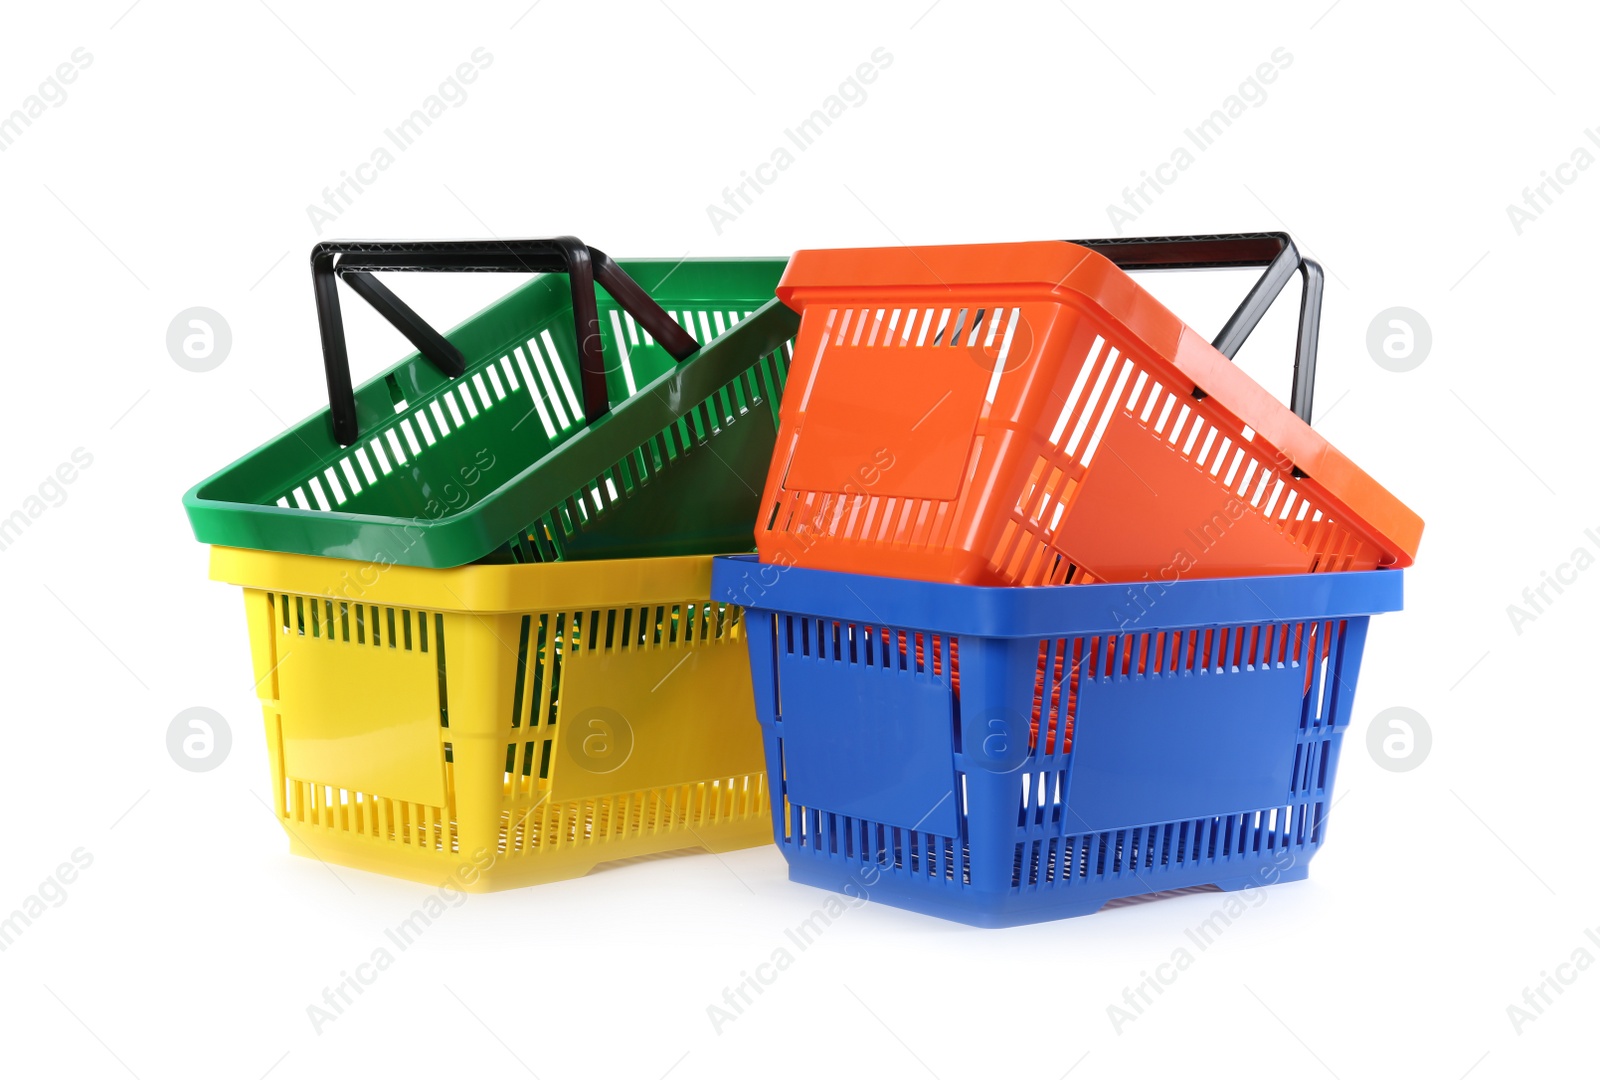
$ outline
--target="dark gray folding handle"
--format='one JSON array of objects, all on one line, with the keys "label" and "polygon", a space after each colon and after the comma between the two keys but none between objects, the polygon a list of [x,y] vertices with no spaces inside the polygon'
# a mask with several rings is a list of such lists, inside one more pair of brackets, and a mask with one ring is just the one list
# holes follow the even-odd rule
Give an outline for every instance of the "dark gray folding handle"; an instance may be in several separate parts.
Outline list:
[{"label": "dark gray folding handle", "polygon": [[1069,242],[1093,249],[1124,270],[1189,270],[1263,266],[1263,273],[1211,344],[1231,360],[1296,271],[1303,278],[1296,351],[1289,408],[1309,425],[1311,420],[1324,276],[1319,263],[1300,254],[1288,233],[1271,232],[1162,237],[1073,240]]},{"label": "dark gray folding handle", "polygon": [[311,258],[321,340],[335,438],[342,445],[352,445],[359,434],[337,283],[340,278],[410,341],[442,373],[454,379],[465,373],[466,360],[457,348],[372,275],[379,271],[565,273],[569,279],[586,420],[591,424],[610,410],[595,291],[596,282],[678,361],[698,351],[699,343],[648,296],[640,286],[603,252],[569,236],[538,239],[446,241],[333,241],[316,244]]}]

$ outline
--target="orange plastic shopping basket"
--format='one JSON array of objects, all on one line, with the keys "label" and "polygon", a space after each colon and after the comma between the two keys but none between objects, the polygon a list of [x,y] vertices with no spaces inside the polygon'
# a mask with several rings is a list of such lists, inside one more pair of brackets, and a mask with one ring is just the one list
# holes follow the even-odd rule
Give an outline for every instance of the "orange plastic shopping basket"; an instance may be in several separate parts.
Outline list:
[{"label": "orange plastic shopping basket", "polygon": [[[967,584],[1037,585],[1368,569],[1411,564],[1422,532],[1422,520],[1309,427],[1322,287],[1322,268],[1299,253],[1287,234],[1267,234],[798,252],[776,292],[803,316],[756,536],[762,562]],[[1214,343],[1207,343],[1131,279],[1125,270],[1239,267],[1267,267]],[[1229,360],[1295,272],[1304,277],[1291,407],[1283,406]]]}]

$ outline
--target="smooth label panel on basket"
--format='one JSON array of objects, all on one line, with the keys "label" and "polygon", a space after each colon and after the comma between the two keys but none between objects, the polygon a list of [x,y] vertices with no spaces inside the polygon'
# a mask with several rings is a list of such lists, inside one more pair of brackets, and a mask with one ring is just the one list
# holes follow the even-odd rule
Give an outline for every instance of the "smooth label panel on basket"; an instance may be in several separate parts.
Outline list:
[{"label": "smooth label panel on basket", "polygon": [[958,833],[950,686],[943,679],[909,675],[900,669],[844,665],[792,653],[780,656],[781,714],[786,790],[791,803],[894,826],[952,837]]},{"label": "smooth label panel on basket", "polygon": [[[761,758],[760,731],[745,711],[753,693],[743,637],[688,647],[576,652],[565,663],[558,720],[565,752],[559,753],[551,771],[552,797],[557,800],[590,798],[743,775]],[[692,729],[682,721],[695,716]]]},{"label": "smooth label panel on basket", "polygon": [[1173,443],[1128,417],[1109,424],[1092,468],[1087,470],[1054,543],[1075,563],[1105,582],[1271,573],[1301,573],[1312,569],[1317,556],[1273,519],[1258,512],[1233,490],[1208,481],[1207,470],[1185,457]]},{"label": "smooth label panel on basket", "polygon": [[360,641],[306,635],[288,641],[277,670],[285,776],[353,792],[372,793],[414,804],[442,807],[447,802],[439,695],[439,667],[435,650],[422,651],[420,635],[414,642],[408,635],[402,648],[363,635]]},{"label": "smooth label panel on basket", "polygon": [[825,311],[806,314],[806,321],[822,325],[814,338],[803,324],[796,349],[818,349],[809,385],[802,389],[799,410],[804,433],[789,465],[786,488],[829,493],[862,492],[875,497],[952,500],[960,488],[991,375],[968,350],[946,339],[955,335],[952,328],[941,328],[939,345],[915,349],[916,379],[907,379],[886,364],[884,343],[864,344],[888,329],[875,326],[870,312],[840,312],[824,323]]},{"label": "smooth label panel on basket", "polygon": [[1282,805],[1290,798],[1297,734],[1283,719],[1297,712],[1306,686],[1306,671],[1298,664],[1082,679],[1078,712],[1084,718],[1074,736],[1067,796],[1067,826],[1070,832],[1093,832],[1150,822],[1208,818],[1221,807],[1265,809]]}]

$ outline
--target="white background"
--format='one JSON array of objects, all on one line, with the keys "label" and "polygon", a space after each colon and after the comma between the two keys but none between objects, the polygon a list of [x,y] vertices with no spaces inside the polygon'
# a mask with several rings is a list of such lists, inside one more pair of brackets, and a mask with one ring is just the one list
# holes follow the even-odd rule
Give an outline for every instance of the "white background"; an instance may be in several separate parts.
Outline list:
[{"label": "white background", "polygon": [[[1228,5],[1227,17],[1192,6],[1101,2],[809,4],[501,2],[472,5],[116,1],[8,8],[0,38],[0,116],[19,105],[79,46],[93,62],[0,156],[5,354],[0,517],[17,509],[80,446],[94,461],[0,558],[5,607],[6,841],[0,860],[0,915],[23,903],[80,847],[94,862],[0,957],[0,1052],[7,1072],[156,1076],[489,1075],[672,1077],[834,1074],[1054,1077],[1256,1073],[1505,1077],[1590,1073],[1600,971],[1587,970],[1519,1035],[1506,1008],[1581,947],[1600,920],[1593,842],[1594,680],[1600,571],[1585,572],[1519,633],[1505,610],[1600,529],[1595,493],[1593,251],[1600,168],[1585,172],[1519,233],[1506,213],[1598,125],[1593,25],[1577,5],[1448,0]],[[1123,233],[1128,235],[1288,228],[1329,270],[1316,426],[1429,522],[1403,613],[1374,619],[1330,842],[1306,881],[1270,892],[1120,1033],[1106,1012],[1218,905],[1217,894],[1192,895],[1014,931],[979,931],[872,904],[842,918],[736,1021],[715,1031],[706,1007],[773,953],[825,895],[788,882],[777,849],[648,860],[560,885],[470,898],[319,1035],[305,1012],[418,904],[425,888],[294,858],[265,804],[269,778],[237,590],[211,583],[178,501],[183,490],[324,403],[306,255],[318,235],[305,212],[480,45],[494,60],[454,107],[322,234],[365,238],[577,234],[619,256],[785,254],[799,247],[1089,237],[1115,231],[1106,211],[1281,46],[1293,61],[1250,109]],[[705,212],[881,46],[893,59],[865,96],[720,234]],[[219,710],[234,733],[231,756],[211,773],[181,771],[165,749],[168,722],[191,705]],[[167,323],[196,304],[221,312],[234,334],[231,354],[210,374],[180,370],[165,349]],[[1368,354],[1368,323],[1394,305],[1414,309],[1432,327],[1432,351],[1413,372],[1388,372]],[[1432,752],[1411,772],[1381,769],[1365,743],[1372,717],[1395,705],[1416,709],[1432,729]],[[1214,333],[1248,279],[1225,274],[1217,284],[1151,283],[1196,328]],[[419,307],[446,325],[508,285],[494,279],[409,285]],[[1285,385],[1293,320],[1279,312],[1239,360],[1270,387]],[[406,350],[366,312],[351,317],[356,374],[371,375]]]}]

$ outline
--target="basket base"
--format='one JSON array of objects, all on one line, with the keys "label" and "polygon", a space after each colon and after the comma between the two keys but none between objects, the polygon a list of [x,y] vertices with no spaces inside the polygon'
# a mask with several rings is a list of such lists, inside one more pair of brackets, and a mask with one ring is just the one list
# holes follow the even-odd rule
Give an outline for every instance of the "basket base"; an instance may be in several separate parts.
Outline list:
[{"label": "basket base", "polygon": [[[1037,891],[994,893],[931,887],[923,881],[882,877],[869,888],[861,886],[857,877],[832,866],[800,860],[789,862],[790,881],[836,892],[844,891],[850,881],[852,894],[891,906],[981,928],[1005,928],[1094,914],[1113,900],[1143,896],[1155,896],[1172,890],[1211,885],[1226,893],[1267,886],[1259,872],[1221,879],[1166,882],[1157,890],[1137,880],[1070,889],[1067,895],[1048,896]],[[1274,875],[1273,885],[1306,879],[1309,869],[1304,860]]]},{"label": "basket base", "polygon": [[373,838],[332,835],[304,837],[285,825],[292,854],[330,864],[439,887],[447,886],[468,893],[486,893],[584,877],[596,868],[635,857],[683,852],[720,853],[772,843],[771,816],[763,813],[746,820],[651,835],[611,839],[601,844],[580,844],[498,858],[486,866],[456,852],[430,851]]}]

